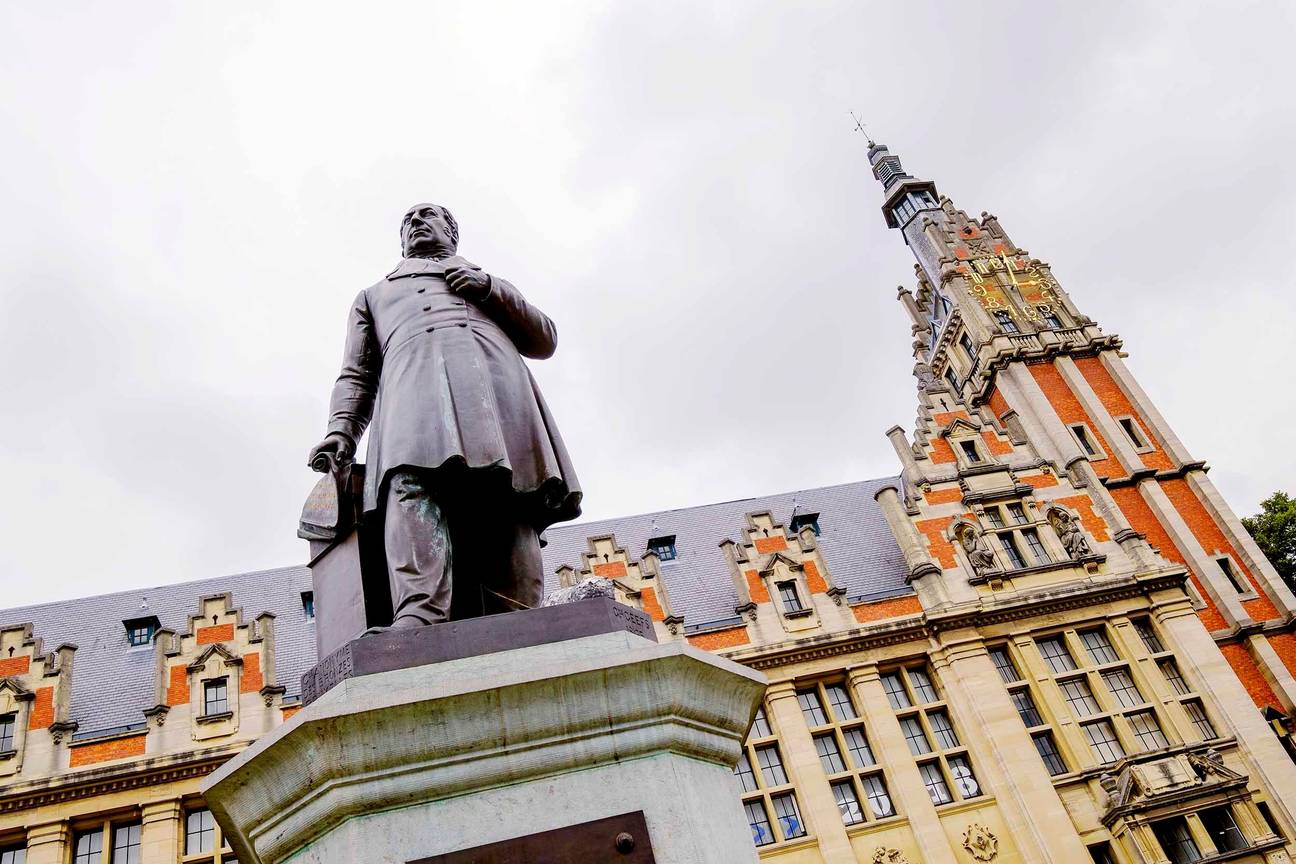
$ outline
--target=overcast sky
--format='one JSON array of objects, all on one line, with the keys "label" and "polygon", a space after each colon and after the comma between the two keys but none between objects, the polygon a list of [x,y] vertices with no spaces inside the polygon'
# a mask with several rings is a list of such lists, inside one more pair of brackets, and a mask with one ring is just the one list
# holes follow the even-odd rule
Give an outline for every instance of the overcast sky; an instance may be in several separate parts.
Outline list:
[{"label": "overcast sky", "polygon": [[306,547],[294,534],[302,500],[315,480],[303,461],[323,431],[350,298],[397,263],[399,216],[415,200],[446,202],[460,219],[463,255],[512,281],[560,326],[558,355],[532,366],[576,461],[590,519],[890,475],[899,467],[882,432],[896,422],[912,429],[916,403],[907,324],[894,288],[912,282],[912,261],[898,233],[884,228],[862,141],[846,112],[862,111],[873,134],[969,213],[994,212],[1015,241],[1049,263],[1082,310],[1125,339],[1131,369],[1237,510],[1248,514],[1273,489],[1296,491],[1293,282],[1296,16],[1290,3],[744,3],[364,3],[163,3],[7,3],[0,7],[0,364],[4,368],[0,416],[0,607],[299,563]]}]

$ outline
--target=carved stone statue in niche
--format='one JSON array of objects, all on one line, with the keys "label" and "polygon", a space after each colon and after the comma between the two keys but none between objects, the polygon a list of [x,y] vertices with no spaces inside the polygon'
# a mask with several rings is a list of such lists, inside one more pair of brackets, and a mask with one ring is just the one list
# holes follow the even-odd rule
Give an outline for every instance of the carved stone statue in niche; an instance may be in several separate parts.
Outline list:
[{"label": "carved stone statue in niche", "polygon": [[1048,514],[1048,520],[1057,533],[1071,560],[1080,560],[1093,554],[1092,549],[1076,520],[1067,512],[1059,508],[1052,508]]},{"label": "carved stone statue in niche", "polygon": [[969,524],[964,524],[957,529],[957,536],[966,553],[975,572],[979,576],[999,569],[993,554],[984,535]]}]

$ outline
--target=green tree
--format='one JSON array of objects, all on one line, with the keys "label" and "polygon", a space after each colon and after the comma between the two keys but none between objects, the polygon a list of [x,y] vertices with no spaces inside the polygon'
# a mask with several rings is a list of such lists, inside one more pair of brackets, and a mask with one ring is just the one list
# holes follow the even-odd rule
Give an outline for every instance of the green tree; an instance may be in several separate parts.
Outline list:
[{"label": "green tree", "polygon": [[1282,492],[1276,492],[1261,503],[1262,510],[1259,514],[1241,519],[1243,524],[1287,584],[1296,590],[1296,499]]}]

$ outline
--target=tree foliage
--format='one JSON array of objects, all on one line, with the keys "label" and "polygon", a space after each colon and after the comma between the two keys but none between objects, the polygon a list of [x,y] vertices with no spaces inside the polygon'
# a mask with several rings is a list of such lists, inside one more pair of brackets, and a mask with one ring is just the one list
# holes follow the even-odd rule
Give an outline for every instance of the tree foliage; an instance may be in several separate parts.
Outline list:
[{"label": "tree foliage", "polygon": [[1296,499],[1282,492],[1276,492],[1261,503],[1262,511],[1254,516],[1242,518],[1243,524],[1287,584],[1296,590]]}]

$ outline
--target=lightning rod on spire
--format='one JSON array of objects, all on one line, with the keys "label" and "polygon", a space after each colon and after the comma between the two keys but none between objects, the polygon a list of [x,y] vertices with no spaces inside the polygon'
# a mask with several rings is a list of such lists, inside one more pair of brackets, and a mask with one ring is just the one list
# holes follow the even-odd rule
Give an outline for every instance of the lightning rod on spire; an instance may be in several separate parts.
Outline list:
[{"label": "lightning rod on spire", "polygon": [[875,143],[866,129],[860,117],[855,114],[856,113],[852,111],[848,113],[855,122],[855,129],[853,130],[863,134],[870,147],[875,146]]}]

